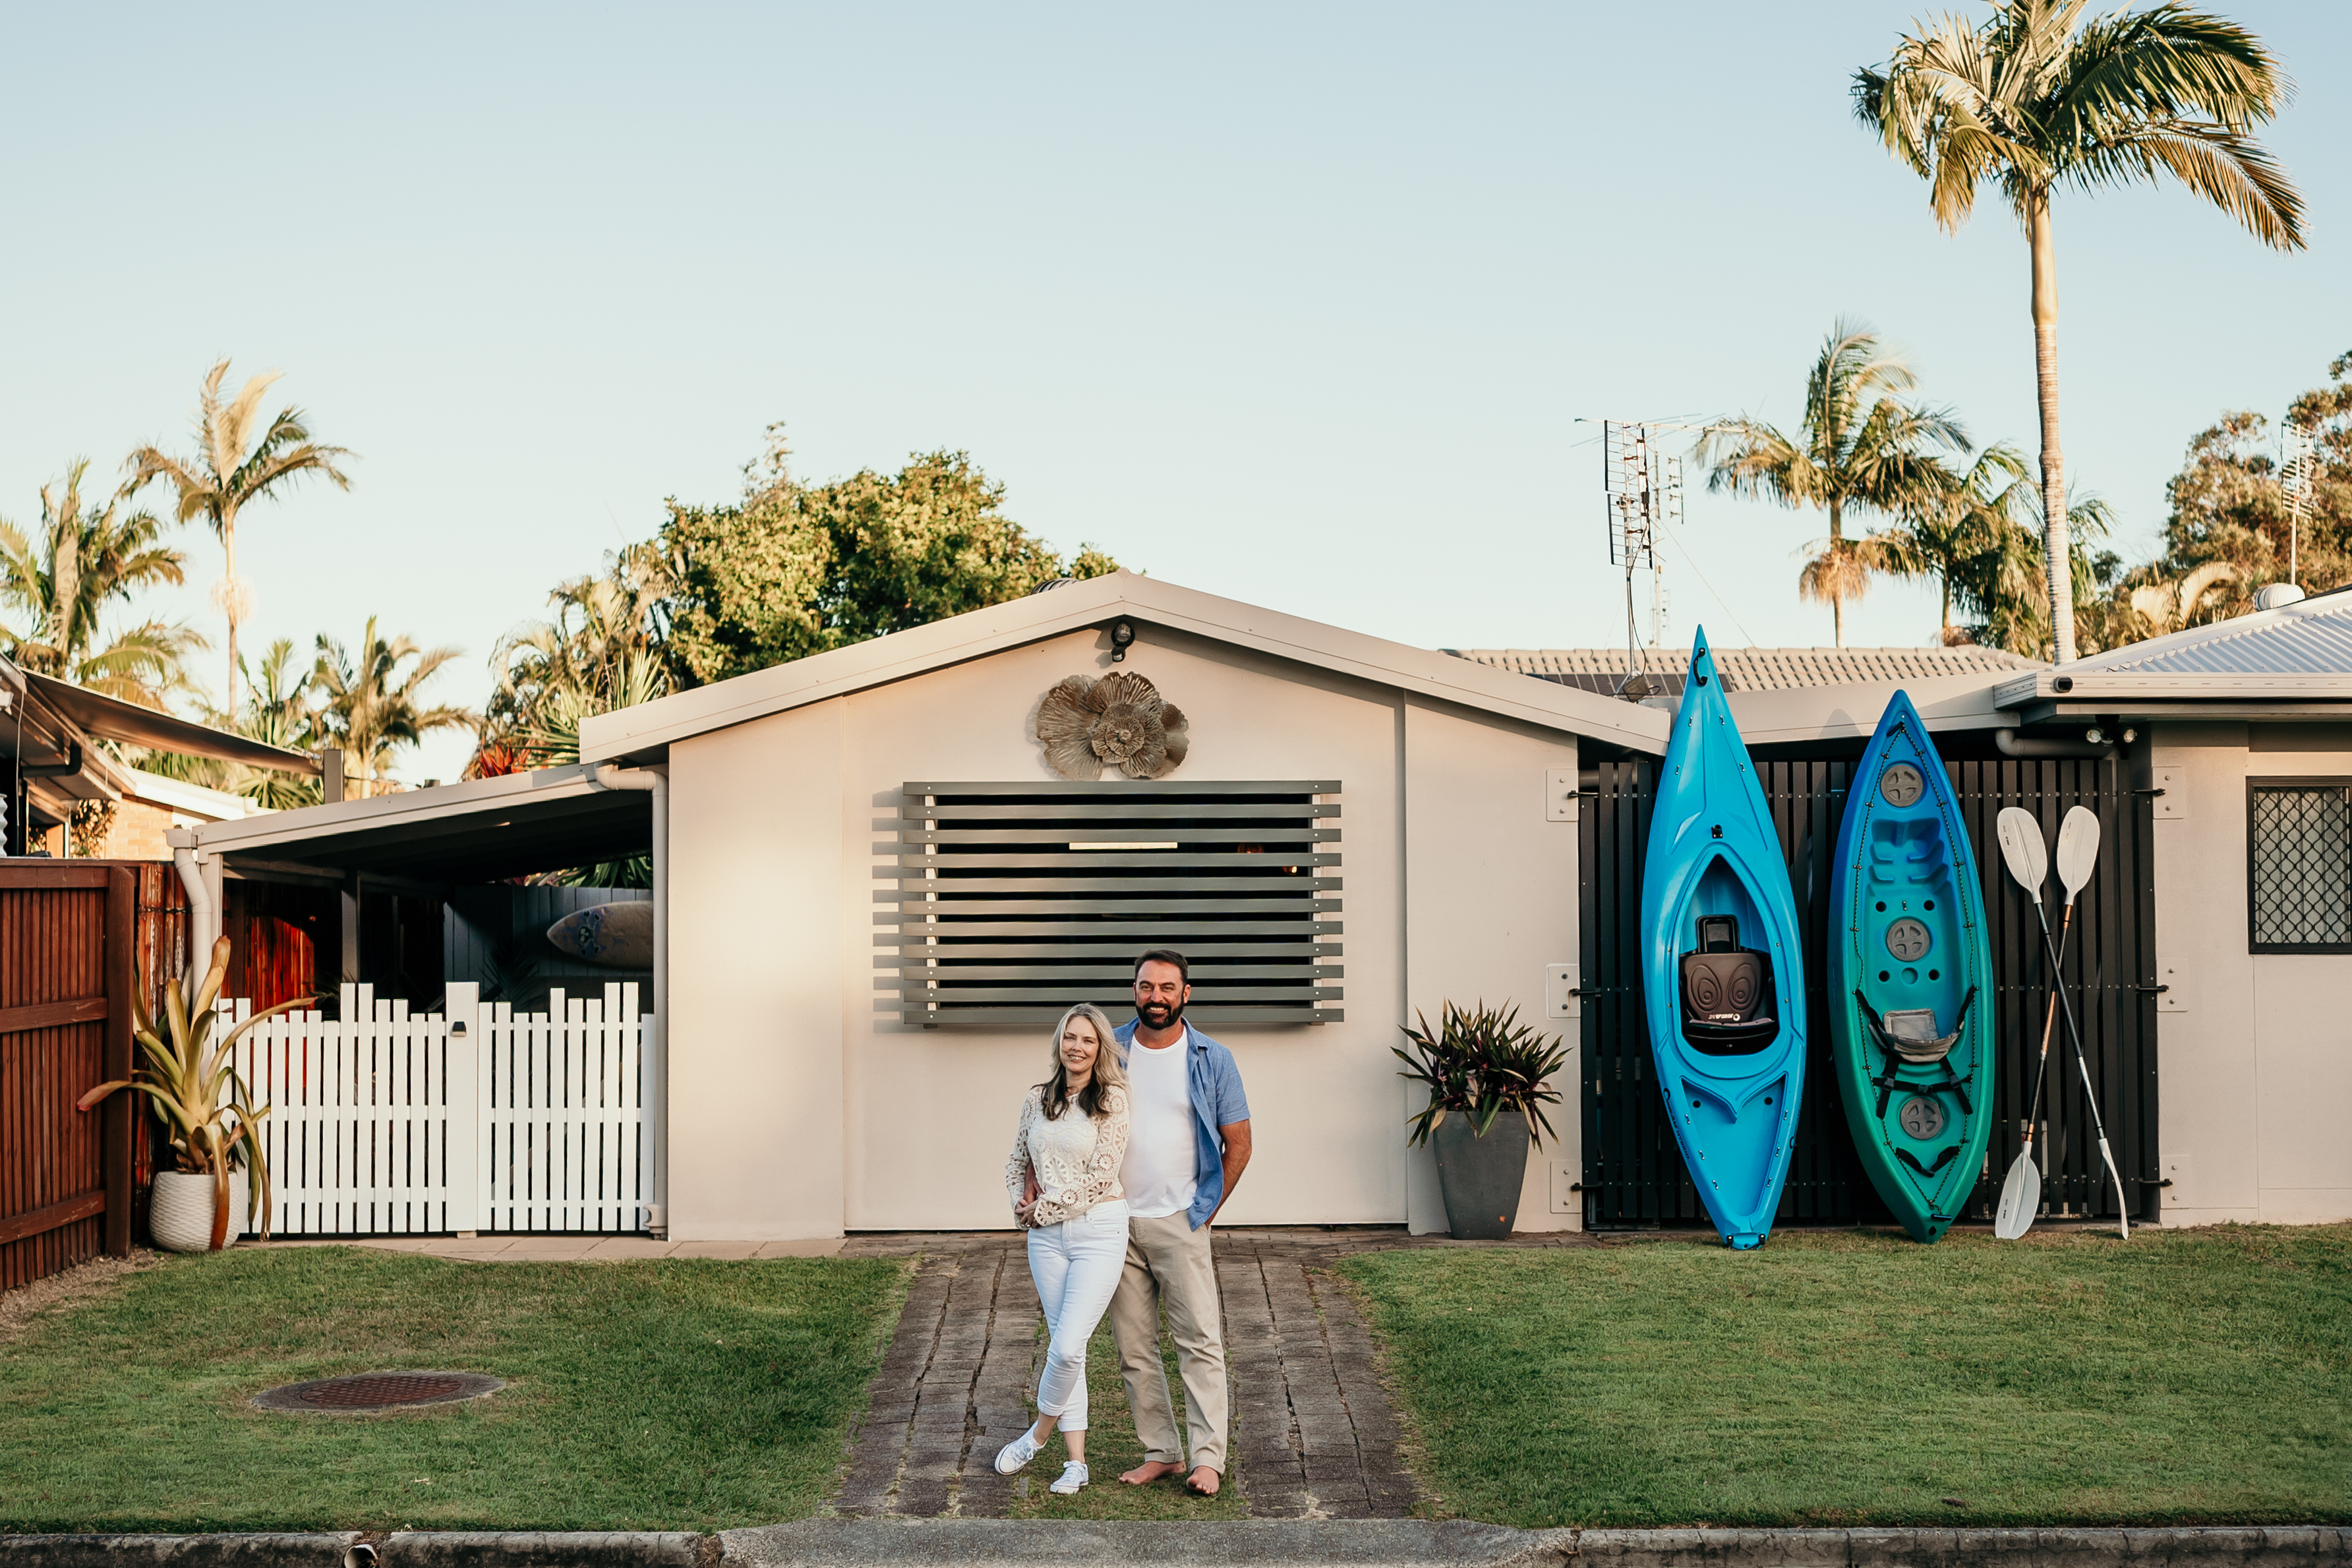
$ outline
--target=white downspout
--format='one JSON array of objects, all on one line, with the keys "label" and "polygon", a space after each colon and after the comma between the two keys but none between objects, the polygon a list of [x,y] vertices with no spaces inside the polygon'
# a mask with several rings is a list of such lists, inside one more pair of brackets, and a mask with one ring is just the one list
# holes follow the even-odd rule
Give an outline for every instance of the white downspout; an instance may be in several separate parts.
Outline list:
[{"label": "white downspout", "polygon": [[214,892],[218,866],[207,868],[203,863],[194,830],[185,828],[167,829],[166,841],[172,849],[174,864],[189,899],[191,957],[184,979],[188,1000],[193,1003],[199,991],[219,927],[219,917]]},{"label": "white downspout", "polygon": [[667,1118],[667,1054],[669,1015],[667,1001],[669,781],[665,769],[626,768],[605,763],[593,769],[593,783],[603,789],[650,791],[652,798],[652,883],[654,912],[653,994],[654,1038],[647,1062],[649,1113],[655,1134],[652,1202],[649,1207],[648,1228],[657,1235],[667,1235],[668,1123]]}]

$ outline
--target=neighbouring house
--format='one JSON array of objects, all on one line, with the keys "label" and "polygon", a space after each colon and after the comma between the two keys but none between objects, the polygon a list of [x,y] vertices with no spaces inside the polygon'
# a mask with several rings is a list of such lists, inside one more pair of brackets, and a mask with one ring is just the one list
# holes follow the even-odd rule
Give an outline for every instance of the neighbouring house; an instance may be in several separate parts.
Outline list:
[{"label": "neighbouring house", "polygon": [[[333,890],[341,925],[339,978],[354,987],[389,982],[383,924],[446,935],[513,878],[649,854],[653,874],[650,1030],[614,1034],[617,989],[536,1021],[486,1006],[483,978],[408,984],[415,1009],[446,1009],[430,1040],[496,1040],[476,1101],[508,1117],[447,1179],[516,1193],[583,1160],[636,1184],[528,1226],[667,1229],[675,1238],[754,1239],[1007,1224],[996,1175],[1021,1090],[1045,1071],[1045,1026],[1075,999],[1118,1003],[1135,949],[1167,943],[1196,955],[1194,1016],[1235,1049],[1250,1088],[1257,1152],[1228,1222],[1444,1226],[1432,1166],[1403,1142],[1412,1100],[1391,1053],[1401,1025],[1445,1000],[1510,1003],[1573,1046],[1555,1145],[1529,1162],[1522,1228],[1697,1223],[1698,1211],[1650,1082],[1637,972],[1639,867],[1671,695],[1621,701],[1622,653],[1424,651],[1120,572],[589,719],[580,765],[184,830],[204,874]],[[2032,904],[2004,883],[1990,828],[2000,808],[2096,812],[2106,840],[2067,958],[2099,1103],[2126,1175],[2120,1196],[2099,1167],[2079,1086],[2053,1069],[2039,1138],[2049,1212],[2063,1219],[2352,1215],[2352,1184],[2331,1173],[2352,1143],[2302,1139],[2307,1121],[2352,1112],[2343,1068],[2315,1059],[2316,1031],[2216,1023],[2208,991],[2239,967],[2326,965],[2302,939],[2334,929],[2298,904],[2292,958],[2255,954],[2212,887],[2248,875],[2246,811],[2207,810],[2201,773],[2176,796],[2162,770],[2210,766],[2233,734],[2246,778],[2352,772],[2352,669],[2318,601],[2128,652],[2140,658],[2279,627],[2263,658],[2315,660],[2291,694],[2252,664],[2206,676],[2050,669],[1990,650],[1723,650],[1734,706],[1784,837],[1803,918],[1816,936],[1847,777],[1893,691],[1908,690],[1938,738],[1979,854],[2000,980],[2002,1113],[1982,1198],[2018,1149],[2046,983]],[[1816,995],[1811,1067],[1783,1222],[1853,1222],[1880,1213],[1846,1142]],[[2352,818],[2342,793],[2280,801],[2305,831],[2292,874],[2352,901]],[[2171,990],[2158,967],[2228,942],[2240,947]],[[2290,1086],[2261,1087],[2269,1059],[2290,1063]],[[2271,1093],[2303,1095],[2296,1113],[2262,1111]],[[2252,1171],[2244,1191],[2196,1185]],[[530,1102],[526,1075],[564,1103]]]}]

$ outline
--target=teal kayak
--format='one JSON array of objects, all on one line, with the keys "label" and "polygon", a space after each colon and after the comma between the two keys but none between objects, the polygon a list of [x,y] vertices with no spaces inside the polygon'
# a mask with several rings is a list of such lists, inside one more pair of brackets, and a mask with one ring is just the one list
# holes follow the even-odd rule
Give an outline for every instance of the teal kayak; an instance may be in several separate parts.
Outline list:
[{"label": "teal kayak", "polygon": [[1827,973],[1830,1025],[1841,1092],[1858,1157],[1876,1191],[1916,1240],[1932,1244],[1958,1216],[1983,1173],[1993,1113],[1994,983],[1978,868],[1943,765],[1908,695],[1895,693],[1853,777],[1832,873]]}]

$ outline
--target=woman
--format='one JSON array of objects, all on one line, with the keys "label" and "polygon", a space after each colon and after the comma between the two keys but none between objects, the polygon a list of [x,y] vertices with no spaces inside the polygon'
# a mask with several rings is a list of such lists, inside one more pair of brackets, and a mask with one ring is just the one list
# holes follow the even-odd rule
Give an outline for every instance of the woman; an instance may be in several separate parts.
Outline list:
[{"label": "woman", "polygon": [[993,1467],[1008,1476],[1026,1466],[1059,1426],[1069,1459],[1049,1490],[1067,1496],[1088,1483],[1084,1431],[1087,1425],[1087,1347],[1119,1282],[1128,1246],[1128,1206],[1118,1179],[1129,1135],[1129,1098],[1108,1018],[1100,1009],[1083,1003],[1065,1014],[1054,1035],[1051,1076],[1027,1094],[1004,1176],[1016,1222],[1028,1229],[1027,1256],[1051,1338],[1036,1396],[1039,1419],[997,1453]]}]

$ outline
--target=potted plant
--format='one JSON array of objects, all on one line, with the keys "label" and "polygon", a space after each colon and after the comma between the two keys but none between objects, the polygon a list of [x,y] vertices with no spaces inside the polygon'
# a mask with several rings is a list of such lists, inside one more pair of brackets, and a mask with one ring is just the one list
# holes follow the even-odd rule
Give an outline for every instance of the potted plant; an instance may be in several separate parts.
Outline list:
[{"label": "potted plant", "polygon": [[1529,1145],[1554,1134],[1542,1106],[1560,1099],[1545,1082],[1564,1065],[1567,1052],[1556,1037],[1548,1038],[1517,1021],[1517,1009],[1463,1009],[1447,1001],[1441,1006],[1441,1030],[1433,1035],[1423,1013],[1418,1030],[1402,1030],[1412,1050],[1391,1049],[1408,1066],[1400,1075],[1427,1086],[1430,1103],[1409,1122],[1412,1145],[1433,1145],[1451,1233],[1455,1239],[1500,1239],[1509,1237],[1517,1218]]},{"label": "potted plant", "polygon": [[129,1089],[148,1094],[165,1122],[176,1169],[156,1169],[152,1190],[150,1228],[158,1245],[177,1251],[217,1250],[226,1246],[232,1218],[241,1222],[248,1212],[248,1172],[261,1192],[259,1235],[267,1239],[270,1218],[269,1181],[257,1128],[268,1107],[254,1108],[247,1086],[235,1067],[233,1046],[242,1034],[262,1019],[314,999],[304,996],[254,1015],[214,1041],[219,1017],[214,1009],[226,977],[231,942],[224,936],[215,945],[211,963],[191,1007],[176,982],[163,987],[166,1030],[159,1033],[135,992],[132,998],[134,1036],[145,1059],[130,1078],[101,1083],[81,1095],[77,1107],[86,1112],[118,1091]]}]

